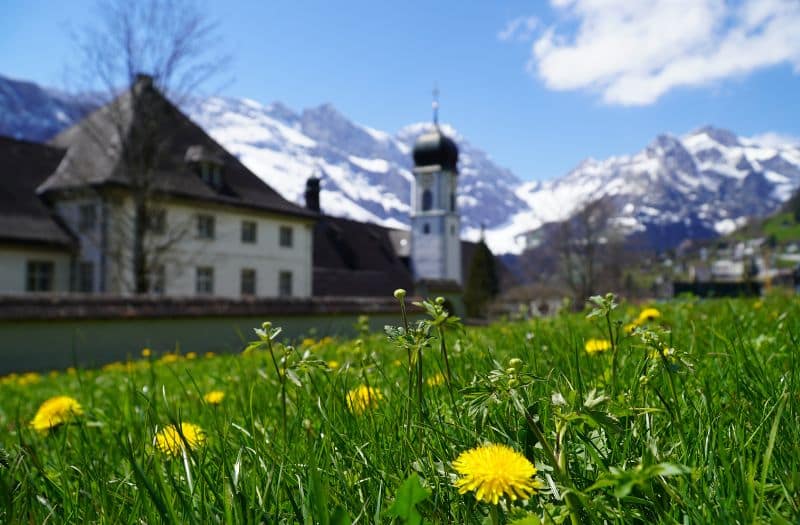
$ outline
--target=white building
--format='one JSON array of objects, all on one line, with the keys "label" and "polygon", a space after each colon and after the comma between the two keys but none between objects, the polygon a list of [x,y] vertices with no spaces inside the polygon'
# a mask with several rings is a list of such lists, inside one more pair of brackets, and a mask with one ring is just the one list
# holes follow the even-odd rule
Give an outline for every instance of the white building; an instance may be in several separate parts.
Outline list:
[{"label": "white building", "polygon": [[451,281],[462,285],[462,270],[459,214],[457,208],[457,172],[458,150],[454,142],[443,134],[437,124],[434,129],[418,138],[414,147],[414,181],[412,189],[411,216],[411,261],[414,278],[418,280]]},{"label": "white building", "polygon": [[259,296],[310,297],[312,290],[312,252],[314,213],[286,201],[184,115],[157,90],[149,77],[140,76],[130,90],[53,139],[48,146],[0,138],[0,227],[6,233],[0,233],[0,293],[41,292],[73,292],[118,294],[147,293],[181,296],[200,295],[226,297]]}]

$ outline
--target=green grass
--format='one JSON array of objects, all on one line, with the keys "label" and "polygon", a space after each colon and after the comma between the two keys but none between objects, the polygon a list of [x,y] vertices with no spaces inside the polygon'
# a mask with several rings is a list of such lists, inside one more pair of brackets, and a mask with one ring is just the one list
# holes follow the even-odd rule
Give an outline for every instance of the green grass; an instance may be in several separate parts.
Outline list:
[{"label": "green grass", "polygon": [[800,225],[796,222],[792,213],[781,213],[767,219],[763,226],[764,236],[774,236],[778,243],[795,242],[800,240]]},{"label": "green grass", "polygon": [[[446,372],[435,323],[416,335],[389,341],[384,334],[364,334],[359,341],[306,341],[289,354],[280,342],[261,340],[246,354],[160,361],[163,349],[155,349],[152,357],[102,370],[81,370],[49,376],[3,379],[0,385],[0,461],[0,523],[404,523],[414,523],[417,511],[427,523],[481,523],[488,521],[529,523],[796,523],[800,516],[799,365],[800,310],[795,299],[775,296],[756,303],[748,300],[659,303],[660,318],[628,336],[620,327],[634,319],[640,310],[625,305],[589,320],[585,314],[465,329],[449,324],[445,343],[453,383],[428,386],[427,379]],[[455,489],[452,462],[461,452],[484,442],[507,444],[534,461],[547,488],[527,501],[503,502],[496,510]],[[205,445],[173,458],[152,446],[156,430],[179,421],[194,422],[206,431]],[[85,411],[75,422],[41,434],[28,425],[42,402],[55,395],[73,396]],[[383,398],[359,416],[347,409],[346,392],[364,383],[381,390]],[[588,338],[607,338],[610,325],[616,348],[593,356],[583,350]],[[423,347],[422,367],[408,367],[408,351],[415,341]],[[220,389],[227,395],[218,407],[204,403],[203,394]],[[522,365],[508,367],[511,358],[521,358]]]},{"label": "green grass", "polygon": [[795,220],[793,212],[781,212],[767,218],[744,227],[730,234],[729,238],[735,240],[742,241],[756,237],[774,237],[776,243],[780,245],[800,241],[800,224]]}]

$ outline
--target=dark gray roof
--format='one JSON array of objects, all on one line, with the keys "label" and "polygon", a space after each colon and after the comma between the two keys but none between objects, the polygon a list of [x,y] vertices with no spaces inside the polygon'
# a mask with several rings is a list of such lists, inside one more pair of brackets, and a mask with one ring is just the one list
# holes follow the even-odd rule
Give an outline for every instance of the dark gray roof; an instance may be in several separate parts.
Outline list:
[{"label": "dark gray roof", "polygon": [[51,212],[36,194],[36,189],[48,175],[54,171],[64,155],[63,150],[40,144],[0,136],[0,243],[21,243],[46,245],[63,249],[71,249],[75,244],[75,239]]},{"label": "dark gray roof", "polygon": [[[158,136],[157,166],[151,179],[151,188],[166,195],[215,202],[221,204],[312,218],[315,214],[284,199],[188,118],[145,78],[140,78],[134,85],[111,102],[94,111],[85,119],[57,135],[50,143],[67,150],[63,160],[38,190],[42,194],[86,187],[118,186],[131,187],[132,181],[125,168],[132,163],[122,161],[123,145],[145,143],[132,138],[138,133]],[[215,187],[206,183],[198,176],[191,162],[199,153],[203,160],[212,159],[222,167],[222,185]]]},{"label": "dark gray roof", "polygon": [[[313,251],[313,296],[390,296],[396,288],[415,290],[415,283],[410,267],[410,232],[342,218],[321,215],[314,228]],[[467,283],[472,258],[478,243],[461,240],[461,260],[463,283]],[[419,281],[424,290],[455,290],[459,286],[452,281],[436,280]],[[498,272],[505,271],[505,266],[500,258],[495,257]]]},{"label": "dark gray roof", "polygon": [[313,250],[313,265],[314,269],[312,294],[316,296],[377,296],[390,297],[396,288],[413,289],[413,280],[410,271],[402,258],[396,252],[390,236],[391,229],[373,224],[322,215],[314,227]]}]

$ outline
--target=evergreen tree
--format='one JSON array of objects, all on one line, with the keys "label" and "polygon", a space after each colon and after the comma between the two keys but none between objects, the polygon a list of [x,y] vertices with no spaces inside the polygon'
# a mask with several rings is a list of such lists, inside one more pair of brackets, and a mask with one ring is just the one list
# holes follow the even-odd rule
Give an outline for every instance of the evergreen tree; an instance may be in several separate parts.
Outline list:
[{"label": "evergreen tree", "polygon": [[467,315],[471,317],[482,317],[486,315],[486,308],[490,300],[499,293],[499,282],[493,254],[482,239],[477,245],[470,263],[464,298]]}]

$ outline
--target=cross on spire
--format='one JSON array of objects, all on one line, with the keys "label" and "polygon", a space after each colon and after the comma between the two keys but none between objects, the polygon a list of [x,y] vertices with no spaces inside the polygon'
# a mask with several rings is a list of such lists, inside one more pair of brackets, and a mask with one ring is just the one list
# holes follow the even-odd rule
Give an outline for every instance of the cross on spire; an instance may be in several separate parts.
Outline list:
[{"label": "cross on spire", "polygon": [[433,115],[433,119],[434,125],[438,127],[439,94],[439,90],[437,85],[435,84],[432,94],[433,96],[432,105]]}]

